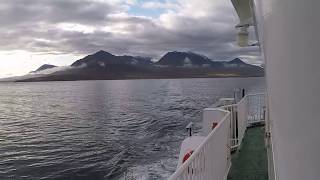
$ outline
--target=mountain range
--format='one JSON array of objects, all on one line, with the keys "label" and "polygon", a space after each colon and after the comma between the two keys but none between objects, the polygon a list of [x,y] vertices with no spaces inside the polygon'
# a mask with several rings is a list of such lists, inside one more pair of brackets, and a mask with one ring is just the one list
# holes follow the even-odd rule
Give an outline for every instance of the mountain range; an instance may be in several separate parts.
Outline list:
[{"label": "mountain range", "polygon": [[45,64],[39,67],[39,68],[35,70],[30,72],[31,73],[36,73],[49,69],[57,67],[57,66],[49,64]]},{"label": "mountain range", "polygon": [[[36,70],[31,72],[32,77],[20,79],[19,81],[52,81],[75,80],[125,79],[135,79],[180,78],[191,78],[224,77],[238,77],[263,76],[264,72],[263,68],[243,62],[241,59],[237,58],[231,61],[214,61],[203,55],[191,52],[179,52],[175,51],[167,53],[156,62],[152,62],[152,58],[147,57],[131,56],[126,55],[122,56],[118,56],[102,50],[101,50],[76,61],[66,68],[59,68],[53,65],[45,64]],[[49,73],[41,73],[46,72],[49,70],[53,71]],[[53,70],[57,68],[57,72]]]}]

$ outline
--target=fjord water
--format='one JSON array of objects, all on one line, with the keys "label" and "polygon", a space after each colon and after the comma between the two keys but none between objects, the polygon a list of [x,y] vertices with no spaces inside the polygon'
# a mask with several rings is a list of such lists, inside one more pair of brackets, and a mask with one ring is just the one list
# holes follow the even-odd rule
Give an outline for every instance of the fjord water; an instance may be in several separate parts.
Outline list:
[{"label": "fjord water", "polygon": [[201,113],[202,109],[214,103],[221,97],[232,97],[234,88],[246,88],[248,92],[262,92],[265,87],[263,78],[222,78],[218,79],[184,79],[93,81],[53,82],[13,83],[0,83],[0,179],[118,179],[165,179],[176,169],[180,143],[186,136],[185,126],[191,121],[195,123],[195,132],[199,132],[201,127]]}]

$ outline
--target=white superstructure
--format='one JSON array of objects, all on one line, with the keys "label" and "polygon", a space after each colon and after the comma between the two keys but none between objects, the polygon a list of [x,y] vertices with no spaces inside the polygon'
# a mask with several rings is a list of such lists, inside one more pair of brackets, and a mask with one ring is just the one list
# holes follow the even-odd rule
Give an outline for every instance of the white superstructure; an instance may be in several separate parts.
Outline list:
[{"label": "white superstructure", "polygon": [[269,116],[271,128],[271,139],[273,150],[273,159],[275,174],[275,179],[284,180],[314,180],[319,179],[320,161],[319,151],[320,145],[320,137],[319,133],[320,121],[320,82],[320,61],[319,56],[320,52],[320,48],[319,44],[320,40],[320,12],[319,14],[320,1],[312,0],[254,0],[256,13],[259,36],[263,54],[265,59],[267,87],[269,110]]},{"label": "white superstructure", "polygon": [[[319,83],[320,75],[319,47],[320,37],[319,33],[320,27],[320,15],[319,11],[320,1],[310,0],[255,0],[249,3],[244,0],[232,0],[250,8],[255,15],[254,17],[262,52],[265,62],[268,99],[270,132],[272,149],[269,149],[271,173],[270,178],[278,179],[303,180],[314,180],[319,179],[319,172],[320,168],[319,163],[320,159],[319,155],[320,141],[319,131],[320,121],[319,104],[320,106],[320,87]],[[240,19],[245,17],[238,13]]]}]

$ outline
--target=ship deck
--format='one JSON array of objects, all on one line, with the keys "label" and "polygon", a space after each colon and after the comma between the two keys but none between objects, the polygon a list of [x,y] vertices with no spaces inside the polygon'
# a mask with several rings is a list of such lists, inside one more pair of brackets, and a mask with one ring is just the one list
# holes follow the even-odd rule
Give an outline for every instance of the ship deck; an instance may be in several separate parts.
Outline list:
[{"label": "ship deck", "polygon": [[252,127],[247,129],[246,133],[241,146],[240,150],[239,150],[232,154],[232,165],[228,175],[228,180],[268,180],[268,170],[267,157],[267,153],[264,142],[264,126],[258,126]]}]

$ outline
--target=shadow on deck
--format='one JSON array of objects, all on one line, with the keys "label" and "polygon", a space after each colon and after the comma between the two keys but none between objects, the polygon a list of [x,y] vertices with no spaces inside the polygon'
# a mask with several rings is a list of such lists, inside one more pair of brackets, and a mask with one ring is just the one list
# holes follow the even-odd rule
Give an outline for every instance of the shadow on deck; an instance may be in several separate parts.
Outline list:
[{"label": "shadow on deck", "polygon": [[257,127],[252,127],[247,129],[245,136],[242,143],[241,149],[233,154],[232,155],[232,165],[228,176],[228,180],[268,180],[268,170],[267,157],[267,153],[264,142],[264,133],[265,131],[264,126],[259,126]]}]

